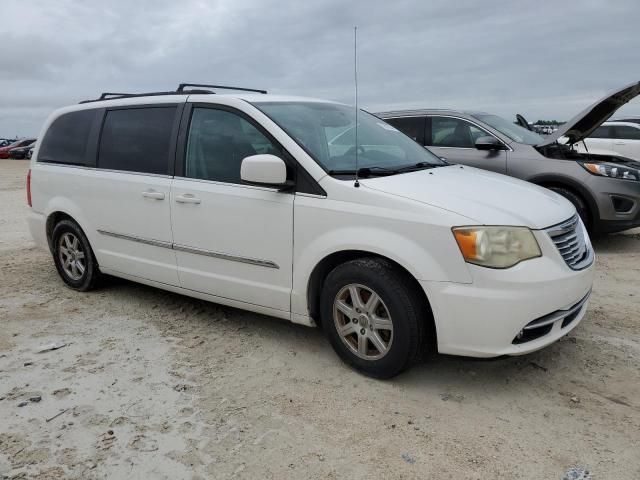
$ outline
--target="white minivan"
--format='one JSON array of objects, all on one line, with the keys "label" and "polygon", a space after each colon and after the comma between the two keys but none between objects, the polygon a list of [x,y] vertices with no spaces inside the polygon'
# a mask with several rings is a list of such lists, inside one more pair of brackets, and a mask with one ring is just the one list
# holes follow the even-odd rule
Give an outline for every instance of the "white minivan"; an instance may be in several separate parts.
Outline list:
[{"label": "white minivan", "polygon": [[393,377],[431,349],[442,353],[480,357],[524,354],[551,344],[574,328],[584,316],[592,284],[594,255],[587,232],[569,201],[544,188],[496,173],[446,163],[377,117],[342,104],[320,100],[269,95],[262,91],[223,95],[213,93],[224,87],[182,84],[176,91],[137,95],[111,94],[54,112],[46,122],[32,158],[28,178],[29,226],[36,243],[50,250],[63,282],[80,292],[92,289],[105,274],[323,329],[339,356],[359,371],[378,378]]}]

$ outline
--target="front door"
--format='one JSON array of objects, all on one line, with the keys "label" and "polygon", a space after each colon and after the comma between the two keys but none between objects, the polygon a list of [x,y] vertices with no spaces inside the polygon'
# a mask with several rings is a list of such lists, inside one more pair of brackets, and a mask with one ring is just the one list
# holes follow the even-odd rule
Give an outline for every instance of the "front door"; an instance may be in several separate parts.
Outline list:
[{"label": "front door", "polygon": [[446,159],[452,163],[457,163],[500,173],[506,173],[507,154],[506,150],[477,150],[474,143],[480,137],[492,135],[471,122],[457,117],[439,116],[430,116],[425,135],[425,145],[435,154]]},{"label": "front door", "polygon": [[294,195],[271,188],[259,187],[242,184],[240,177],[240,166],[243,158],[253,154],[268,153],[283,157],[282,151],[259,126],[242,113],[222,106],[194,106],[185,110],[189,123],[185,143],[183,171],[181,176],[174,179],[171,191],[171,208],[174,244],[180,281],[183,288],[283,311],[290,311],[290,297],[292,281],[293,213]]}]

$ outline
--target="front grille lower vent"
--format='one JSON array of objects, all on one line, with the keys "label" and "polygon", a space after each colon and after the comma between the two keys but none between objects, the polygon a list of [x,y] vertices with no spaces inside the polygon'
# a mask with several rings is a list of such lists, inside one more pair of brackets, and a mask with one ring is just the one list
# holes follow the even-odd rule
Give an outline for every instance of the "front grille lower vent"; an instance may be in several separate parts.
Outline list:
[{"label": "front grille lower vent", "polygon": [[585,228],[577,215],[562,223],[545,229],[558,249],[559,252],[569,267],[574,270],[580,270],[585,268],[591,264],[593,260],[593,251]]}]

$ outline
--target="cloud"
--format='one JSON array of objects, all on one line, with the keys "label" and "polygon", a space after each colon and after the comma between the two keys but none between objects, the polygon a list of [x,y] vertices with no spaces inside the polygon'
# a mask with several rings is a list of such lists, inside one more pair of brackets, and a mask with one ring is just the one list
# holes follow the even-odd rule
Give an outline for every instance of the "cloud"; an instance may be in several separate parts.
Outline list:
[{"label": "cloud", "polygon": [[[0,73],[0,135],[36,135],[50,110],[96,96],[103,91],[146,91],[174,89],[182,81],[207,82],[266,88],[273,92],[327,98],[351,103],[353,99],[353,25],[359,25],[359,82],[360,104],[372,111],[394,108],[448,107],[491,111],[511,119],[518,112],[530,119],[547,118],[567,119],[608,91],[640,78],[636,65],[640,42],[636,32],[640,14],[636,0],[567,2],[540,1],[527,3],[499,0],[490,2],[429,0],[363,1],[328,0],[319,2],[239,0],[181,0],[112,0],[108,2],[69,0],[3,0],[0,51],[3,63]],[[633,102],[622,111],[640,114],[640,102]]]}]

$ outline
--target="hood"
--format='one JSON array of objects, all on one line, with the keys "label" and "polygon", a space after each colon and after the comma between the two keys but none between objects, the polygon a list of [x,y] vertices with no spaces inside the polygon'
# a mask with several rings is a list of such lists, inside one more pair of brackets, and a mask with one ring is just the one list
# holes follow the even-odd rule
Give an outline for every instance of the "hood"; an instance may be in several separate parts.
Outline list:
[{"label": "hood", "polygon": [[575,208],[564,198],[549,190],[515,178],[470,167],[453,165],[415,172],[382,177],[360,179],[360,183],[366,187],[413,200],[450,211],[466,217],[478,224],[524,226],[534,229],[542,229],[566,220],[575,214]]},{"label": "hood", "polygon": [[586,138],[598,127],[605,121],[611,117],[618,109],[640,94],[640,82],[635,82],[631,84],[610,93],[584,110],[560,127],[558,131],[546,138],[544,142],[537,146],[546,146],[555,143],[559,138],[564,136],[568,138],[568,143],[571,144],[578,142]]}]

